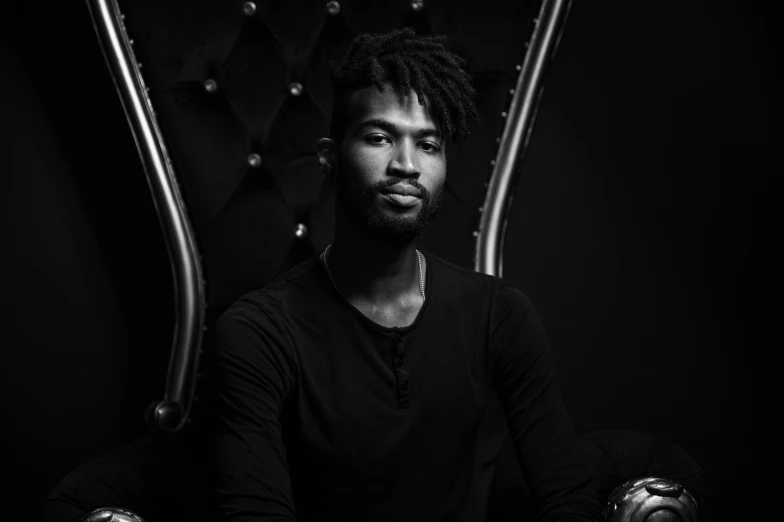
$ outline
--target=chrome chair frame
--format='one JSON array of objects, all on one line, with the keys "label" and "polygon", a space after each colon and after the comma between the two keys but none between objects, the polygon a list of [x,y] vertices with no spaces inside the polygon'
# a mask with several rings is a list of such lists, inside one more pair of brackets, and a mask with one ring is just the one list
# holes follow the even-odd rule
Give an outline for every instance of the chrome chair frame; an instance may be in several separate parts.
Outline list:
[{"label": "chrome chair frame", "polygon": [[[133,40],[129,38],[117,0],[86,0],[99,42],[133,134],[165,237],[174,278],[176,324],[164,398],[148,407],[148,421],[165,432],[178,432],[187,423],[194,397],[206,315],[205,286],[201,261],[193,230],[151,101],[133,50]],[[507,225],[519,172],[517,165],[525,156],[543,88],[546,66],[555,54],[572,0],[543,0],[520,72],[485,197],[480,225],[476,235],[474,263],[477,271],[501,277],[503,270],[503,249]],[[611,495],[604,512],[604,519],[613,522],[638,522],[662,508],[680,516],[683,522],[696,522],[696,503],[691,495],[678,484],[653,477],[644,477],[621,485]],[[141,517],[126,509],[115,507],[101,507],[81,516],[80,522],[144,522]]]},{"label": "chrome chair frame", "polygon": [[[163,400],[152,404],[148,410],[148,421],[167,432],[178,432],[187,422],[194,397],[206,315],[205,284],[201,262],[193,230],[151,101],[133,50],[133,41],[128,35],[117,0],[86,0],[96,33],[135,140],[165,237],[175,282],[175,303],[176,325]],[[525,156],[543,88],[546,65],[554,57],[572,0],[543,0],[536,22],[518,78],[483,205],[479,229],[476,233],[474,265],[477,271],[501,277],[503,273],[503,249],[508,220],[519,175],[517,165]]]},{"label": "chrome chair frame", "polygon": [[151,101],[133,50],[133,40],[129,38],[117,0],[86,0],[99,42],[133,134],[165,238],[174,278],[175,296],[175,328],[165,390],[164,399],[151,404],[147,412],[147,420],[165,432],[178,432],[186,424],[194,398],[199,360],[202,348],[206,311],[205,286],[201,261],[194,233]]},{"label": "chrome chair frame", "polygon": [[546,67],[555,55],[571,5],[571,0],[543,0],[530,41],[526,44],[527,50],[523,64],[518,66],[519,74],[511,103],[506,115],[506,120],[483,205],[479,229],[476,233],[474,267],[477,272],[503,277],[503,251],[508,221],[519,176],[518,162],[522,161],[526,152],[543,90]]}]

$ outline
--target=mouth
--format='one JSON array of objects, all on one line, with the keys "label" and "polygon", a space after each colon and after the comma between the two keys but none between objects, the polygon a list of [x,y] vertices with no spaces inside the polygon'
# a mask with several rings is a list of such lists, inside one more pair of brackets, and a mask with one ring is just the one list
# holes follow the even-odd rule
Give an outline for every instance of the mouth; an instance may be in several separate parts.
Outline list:
[{"label": "mouth", "polygon": [[385,199],[397,206],[404,207],[412,207],[418,204],[421,198],[417,196],[409,195],[405,195],[394,193],[382,193]]},{"label": "mouth", "polygon": [[381,192],[387,200],[399,206],[406,207],[413,207],[422,197],[421,190],[409,184],[397,183],[383,188]]},{"label": "mouth", "polygon": [[404,196],[413,196],[421,199],[422,194],[420,189],[412,185],[400,183],[396,183],[385,187],[380,191],[385,194],[396,194]]}]

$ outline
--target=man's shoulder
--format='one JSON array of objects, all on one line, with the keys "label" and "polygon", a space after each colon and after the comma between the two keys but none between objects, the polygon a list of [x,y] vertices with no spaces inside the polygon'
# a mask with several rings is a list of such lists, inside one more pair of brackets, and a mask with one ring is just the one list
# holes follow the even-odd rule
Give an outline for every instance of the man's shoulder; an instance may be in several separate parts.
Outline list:
[{"label": "man's shoulder", "polygon": [[449,261],[442,258],[428,251],[425,251],[426,258],[429,266],[436,275],[436,277],[441,277],[446,281],[464,284],[476,283],[493,284],[499,279],[493,276],[488,275]]},{"label": "man's shoulder", "polygon": [[320,269],[318,258],[314,256],[279,275],[260,288],[247,292],[234,301],[224,313],[252,308],[270,313],[279,312],[287,308],[286,304],[300,295],[316,291],[321,285],[318,279],[320,275],[317,271]]},{"label": "man's shoulder", "polygon": [[446,260],[427,251],[427,258],[432,264],[436,278],[440,279],[439,283],[448,286],[452,287],[461,292],[472,291],[493,299],[507,299],[529,301],[524,293],[513,283],[505,279],[473,270]]}]

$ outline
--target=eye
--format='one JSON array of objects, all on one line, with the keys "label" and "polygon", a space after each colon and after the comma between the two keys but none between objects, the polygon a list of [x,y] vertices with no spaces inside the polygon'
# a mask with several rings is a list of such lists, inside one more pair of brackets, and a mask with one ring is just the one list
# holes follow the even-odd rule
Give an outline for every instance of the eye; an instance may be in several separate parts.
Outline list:
[{"label": "eye", "polygon": [[424,152],[431,154],[437,154],[440,149],[440,147],[436,144],[432,142],[421,142],[420,146]]},{"label": "eye", "polygon": [[390,139],[386,136],[382,134],[371,134],[366,137],[366,141],[371,144],[376,145],[381,145],[390,142]]}]

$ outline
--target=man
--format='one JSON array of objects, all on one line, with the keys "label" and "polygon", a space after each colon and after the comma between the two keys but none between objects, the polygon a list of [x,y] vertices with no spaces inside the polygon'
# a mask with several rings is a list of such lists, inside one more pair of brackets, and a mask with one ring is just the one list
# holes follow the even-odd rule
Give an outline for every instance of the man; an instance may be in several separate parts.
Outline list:
[{"label": "man", "polygon": [[578,451],[572,425],[562,403],[541,324],[525,295],[501,280],[458,267],[416,248],[415,239],[439,210],[446,174],[446,139],[466,137],[469,123],[476,118],[472,89],[461,59],[446,50],[440,37],[418,37],[410,29],[383,35],[361,35],[349,47],[345,61],[335,71],[335,100],[330,137],[318,143],[319,163],[337,182],[335,241],[318,257],[299,265],[261,290],[243,296],[226,311],[216,325],[217,383],[218,389],[215,473],[219,517],[227,521],[315,520],[400,521],[483,520],[487,505],[472,505],[475,489],[489,486],[474,480],[475,456],[479,446],[478,427],[493,389],[500,395],[519,462],[543,520],[599,521],[599,508],[589,487],[589,472]]}]

